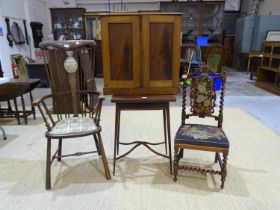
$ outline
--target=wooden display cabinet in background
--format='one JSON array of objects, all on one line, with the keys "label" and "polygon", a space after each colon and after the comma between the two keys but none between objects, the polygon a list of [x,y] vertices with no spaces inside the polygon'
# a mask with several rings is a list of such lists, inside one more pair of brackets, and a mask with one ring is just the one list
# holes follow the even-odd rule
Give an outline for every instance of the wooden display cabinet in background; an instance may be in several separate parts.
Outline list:
[{"label": "wooden display cabinet in background", "polygon": [[52,29],[54,37],[54,40],[76,40],[85,39],[85,35],[84,18],[85,9],[83,8],[50,8],[51,17],[52,23]]},{"label": "wooden display cabinet in background", "polygon": [[183,12],[183,19],[181,27],[182,27],[182,40],[183,44],[194,44],[196,37],[200,35],[208,36],[210,44],[222,44],[223,29],[223,25],[224,7],[225,1],[205,1],[185,2],[181,2],[160,2],[160,10],[163,12]]},{"label": "wooden display cabinet in background", "polygon": [[223,46],[224,8],[225,1],[189,1],[185,2],[160,2],[160,10],[163,12],[183,12],[183,19],[181,27],[182,33],[181,58],[185,57],[187,49],[195,49],[195,40],[197,36],[208,36],[208,46],[201,47],[202,55],[202,61],[207,62],[207,57],[211,54],[216,53],[220,54],[222,58],[218,68],[219,72],[224,62],[228,58],[224,56],[230,56],[229,53],[225,54],[225,50]]},{"label": "wooden display cabinet in background", "polygon": [[122,95],[163,94],[176,94],[178,91],[180,60],[180,51],[181,13],[109,13],[101,16],[102,28],[102,45],[103,59],[104,81],[104,94]]}]

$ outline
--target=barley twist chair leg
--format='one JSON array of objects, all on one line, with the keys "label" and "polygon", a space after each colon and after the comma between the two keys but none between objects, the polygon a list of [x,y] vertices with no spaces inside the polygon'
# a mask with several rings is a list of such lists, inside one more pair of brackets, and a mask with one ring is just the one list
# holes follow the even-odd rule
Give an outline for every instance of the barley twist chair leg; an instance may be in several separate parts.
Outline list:
[{"label": "barley twist chair leg", "polygon": [[62,149],[62,139],[59,139],[58,144],[58,156],[60,156],[56,159],[59,161],[61,161]]},{"label": "barley twist chair leg", "polygon": [[46,164],[46,186],[45,186],[47,190],[51,188],[51,140],[49,137],[47,140],[47,149]]},{"label": "barley twist chair leg", "polygon": [[105,175],[107,180],[110,180],[111,178],[110,170],[109,169],[107,160],[104,149],[102,139],[100,133],[97,134],[99,143],[100,149],[101,154],[104,167]]},{"label": "barley twist chair leg", "polygon": [[174,154],[174,161],[173,165],[174,175],[174,179],[175,183],[177,181],[178,169],[179,165],[178,167],[179,161],[179,149],[175,149]]},{"label": "barley twist chair leg", "polygon": [[227,172],[227,154],[223,154],[223,160],[221,174],[221,189],[225,188],[224,187],[224,183],[226,178]]}]

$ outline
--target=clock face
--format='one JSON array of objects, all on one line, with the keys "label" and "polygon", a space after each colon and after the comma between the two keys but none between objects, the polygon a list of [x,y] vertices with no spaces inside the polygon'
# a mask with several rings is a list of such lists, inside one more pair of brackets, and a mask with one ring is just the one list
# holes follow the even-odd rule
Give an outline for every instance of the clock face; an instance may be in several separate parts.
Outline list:
[{"label": "clock face", "polygon": [[240,11],[240,8],[241,0],[226,0],[225,5],[225,11]]}]

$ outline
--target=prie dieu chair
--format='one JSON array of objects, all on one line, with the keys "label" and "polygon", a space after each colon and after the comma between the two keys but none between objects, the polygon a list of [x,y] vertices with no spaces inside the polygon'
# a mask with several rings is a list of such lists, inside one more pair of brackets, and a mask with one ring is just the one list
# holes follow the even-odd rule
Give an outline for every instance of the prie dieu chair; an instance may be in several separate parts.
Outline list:
[{"label": "prie dieu chair", "polygon": [[[224,72],[221,74],[214,77],[206,73],[201,73],[193,75],[192,78],[190,94],[190,112],[186,111],[187,77],[184,73],[183,78],[183,93],[182,102],[181,125],[176,134],[174,144],[174,162],[173,166],[174,174],[174,181],[177,181],[178,169],[182,169],[206,173],[219,174],[221,177],[221,187],[223,190],[225,180],[227,173],[227,159],[230,145],[227,137],[222,128],[223,118],[223,108],[225,89],[226,75]],[[221,170],[217,171],[207,168],[192,166],[185,164],[180,166],[179,162],[183,157],[184,150],[197,150],[215,153],[215,163],[219,162]],[[191,124],[186,122],[190,117],[211,118],[217,122],[216,126],[201,124]],[[220,83],[220,99],[218,104],[216,100],[217,98],[216,91],[217,87]],[[222,159],[220,155],[220,154],[222,154]]]}]

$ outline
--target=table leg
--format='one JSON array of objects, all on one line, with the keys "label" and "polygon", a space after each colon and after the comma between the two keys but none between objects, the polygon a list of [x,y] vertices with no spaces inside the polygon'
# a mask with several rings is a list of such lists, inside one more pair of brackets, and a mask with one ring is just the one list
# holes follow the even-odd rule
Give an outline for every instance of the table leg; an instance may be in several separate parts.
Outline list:
[{"label": "table leg", "polygon": [[117,155],[119,155],[119,144],[120,146],[119,142],[120,130],[120,122],[121,118],[120,120],[121,115],[121,111],[119,107],[118,106],[117,116],[117,120],[118,124],[117,129]]},{"label": "table leg", "polygon": [[8,100],[7,102],[8,106],[8,110],[7,108],[8,113],[12,113],[13,112],[12,109],[10,101]]},{"label": "table leg", "polygon": [[167,151],[167,143],[166,128],[166,112],[163,108],[163,122],[164,126],[163,124],[164,128],[164,132],[165,146],[165,150],[166,154],[168,154]]},{"label": "table leg", "polygon": [[33,96],[31,91],[30,90],[30,95],[31,107],[34,120],[36,119],[35,113],[36,115],[35,110],[35,109],[33,105],[32,106],[33,100]]},{"label": "table leg", "polygon": [[120,110],[118,106],[118,104],[116,104],[115,119],[115,130],[114,145],[114,151],[113,166],[113,175],[115,175],[116,158],[117,153],[117,149],[119,142],[119,131],[120,123],[119,125],[120,118],[119,120],[120,115],[120,113],[119,115]]},{"label": "table leg", "polygon": [[170,170],[170,174],[172,174],[172,163],[171,148],[171,141],[170,126],[170,116],[169,105],[168,103],[166,108],[167,118],[167,134],[168,138],[169,154]]},{"label": "table leg", "polygon": [[247,68],[247,73],[246,71],[247,75],[250,70],[250,56],[248,57]]},{"label": "table leg", "polygon": [[23,116],[26,126],[28,124],[27,121],[27,114],[25,108],[25,102],[22,94],[21,96],[21,100],[23,112]]},{"label": "table leg", "polygon": [[14,100],[15,112],[15,116],[18,122],[18,125],[20,125],[20,118],[17,104],[17,99],[16,98],[12,99]]}]

